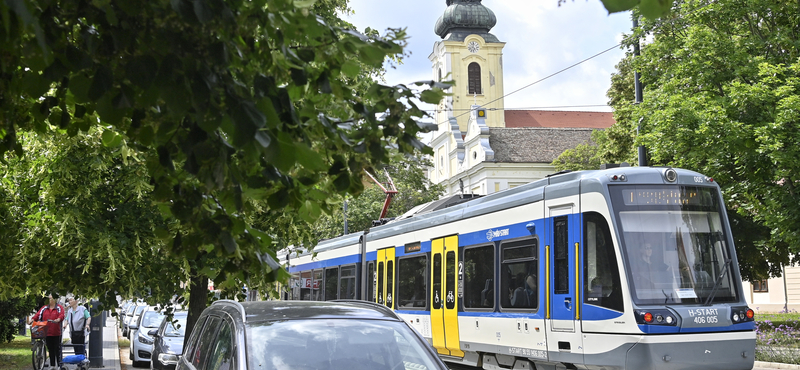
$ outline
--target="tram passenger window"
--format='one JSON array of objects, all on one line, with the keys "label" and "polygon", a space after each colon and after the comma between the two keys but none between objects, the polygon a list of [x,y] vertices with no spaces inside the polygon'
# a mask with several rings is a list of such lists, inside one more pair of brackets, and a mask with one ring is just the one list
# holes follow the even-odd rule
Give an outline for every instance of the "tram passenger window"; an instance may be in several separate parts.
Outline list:
[{"label": "tram passenger window", "polygon": [[553,219],[554,235],[554,294],[570,294],[569,281],[569,249],[568,216],[560,216]]},{"label": "tram passenger window", "polygon": [[384,280],[384,262],[378,262],[377,279],[377,303],[384,304],[384,286],[383,288]]},{"label": "tram passenger window", "polygon": [[290,282],[290,286],[288,287],[289,293],[288,299],[293,300],[300,300],[301,298],[300,292],[302,285],[302,281],[300,273],[293,273]]},{"label": "tram passenger window", "polygon": [[620,276],[615,252],[608,225],[604,217],[598,213],[590,212],[584,214],[584,270],[585,284],[584,303],[599,306],[623,312],[623,303],[621,291]]},{"label": "tram passenger window", "polygon": [[453,309],[455,306],[455,297],[456,293],[455,289],[456,269],[456,263],[455,252],[449,251],[446,255],[446,278],[445,280],[446,290],[445,294],[446,306],[447,309]]},{"label": "tram passenger window", "polygon": [[418,255],[413,257],[397,259],[398,281],[397,296],[398,300],[397,304],[397,308],[402,310],[413,309],[425,309],[427,301],[427,287],[426,282],[427,259],[425,255]]},{"label": "tram passenger window", "polygon": [[367,284],[368,284],[366,301],[375,302],[376,277],[375,270],[375,263],[370,261],[367,265]]},{"label": "tram passenger window", "polygon": [[442,300],[441,293],[441,271],[442,266],[441,255],[440,253],[436,253],[433,257],[432,270],[433,268],[432,285],[432,292],[433,296],[432,301],[432,305],[433,309],[440,309]]},{"label": "tram passenger window", "polygon": [[478,247],[466,248],[464,252],[464,281],[463,304],[465,308],[493,308],[495,291],[494,284],[494,249],[493,245],[487,245]]},{"label": "tram passenger window", "polygon": [[320,268],[319,270],[314,270],[314,277],[312,289],[313,289],[313,300],[318,301],[322,301],[324,297],[322,293],[323,289],[322,280],[323,272]]},{"label": "tram passenger window", "polygon": [[387,261],[387,285],[386,306],[391,308],[393,307],[394,291],[394,261]]},{"label": "tram passenger window", "polygon": [[340,269],[339,298],[340,299],[356,299],[356,266],[352,265],[350,266],[342,266]]},{"label": "tram passenger window", "polygon": [[313,280],[312,277],[312,271],[305,271],[301,273],[301,285],[300,300],[313,300],[312,295]]},{"label": "tram passenger window", "polygon": [[324,293],[326,302],[328,300],[333,300],[337,299],[338,285],[339,279],[338,281],[339,270],[337,266],[333,268],[329,268],[325,270],[325,289]]},{"label": "tram passenger window", "polygon": [[539,292],[538,285],[538,238],[508,242],[501,244],[501,303],[501,308],[532,309],[537,309]]}]

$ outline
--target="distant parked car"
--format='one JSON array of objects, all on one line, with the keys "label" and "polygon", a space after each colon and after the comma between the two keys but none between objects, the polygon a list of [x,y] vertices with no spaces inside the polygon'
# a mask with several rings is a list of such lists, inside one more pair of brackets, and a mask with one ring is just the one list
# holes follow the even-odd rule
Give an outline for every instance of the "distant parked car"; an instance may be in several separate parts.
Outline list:
[{"label": "distant parked car", "polygon": [[[147,333],[151,330],[157,329],[163,320],[165,315],[155,310],[155,307],[147,307],[140,315],[131,338],[130,344],[129,357],[135,367],[145,363],[150,362],[153,342],[153,337]],[[131,330],[135,327],[131,325]]]},{"label": "distant parked car", "polygon": [[220,299],[203,311],[185,345],[184,352],[177,365],[178,370],[198,370],[215,369],[238,370],[269,370],[322,369],[365,370],[441,370],[447,369],[430,344],[415,330],[384,305],[363,301],[284,301],[238,302]]},{"label": "distant parked car", "polygon": [[127,333],[122,333],[130,340],[132,340],[135,333],[138,327],[138,321],[141,314],[149,307],[146,303],[141,303],[143,304],[138,305],[131,311],[132,315],[127,316],[128,318],[127,329]]},{"label": "distant parked car", "polygon": [[154,342],[152,346],[151,365],[151,370],[174,370],[183,350],[187,316],[187,312],[178,312],[173,315],[173,321],[170,321],[166,318],[163,319],[158,329],[150,330],[147,334],[154,338]]},{"label": "distant parked car", "polygon": [[127,338],[128,334],[128,326],[136,308],[138,306],[136,302],[132,302],[126,306],[124,316],[121,317],[121,323],[122,335]]}]

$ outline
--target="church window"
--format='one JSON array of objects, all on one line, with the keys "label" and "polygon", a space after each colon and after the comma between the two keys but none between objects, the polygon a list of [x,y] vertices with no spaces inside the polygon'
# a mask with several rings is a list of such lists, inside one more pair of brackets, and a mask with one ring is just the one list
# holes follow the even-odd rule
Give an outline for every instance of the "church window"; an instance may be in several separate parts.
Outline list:
[{"label": "church window", "polygon": [[438,81],[441,82],[442,80],[442,72],[441,68],[439,69],[438,70]]},{"label": "church window", "polygon": [[475,62],[469,64],[468,69],[468,94],[482,94],[481,89],[481,69],[479,64]]}]

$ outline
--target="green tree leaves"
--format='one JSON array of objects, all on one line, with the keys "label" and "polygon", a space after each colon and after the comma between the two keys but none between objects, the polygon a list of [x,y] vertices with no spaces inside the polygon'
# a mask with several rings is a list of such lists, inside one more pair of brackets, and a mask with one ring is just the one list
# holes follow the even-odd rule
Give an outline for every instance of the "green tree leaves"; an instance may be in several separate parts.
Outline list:
[{"label": "green tree leaves", "polygon": [[[627,127],[628,133],[641,119],[643,131],[634,145],[645,144],[649,150],[652,165],[670,165],[692,169],[713,177],[722,187],[729,211],[742,226],[733,230],[740,251],[745,279],[765,278],[770,274],[780,274],[780,265],[789,262],[800,242],[800,218],[785,210],[797,208],[800,199],[795,191],[800,155],[795,148],[800,147],[796,133],[798,101],[800,97],[798,35],[795,30],[800,18],[800,9],[796,3],[760,1],[726,0],[710,4],[700,1],[676,1],[677,16],[668,22],[644,21],[640,32],[653,35],[653,42],[643,48],[641,56],[630,64],[641,71],[645,94],[643,104],[632,106],[629,99],[612,99],[618,126]],[[608,137],[620,147],[627,147],[629,154],[619,153],[629,158],[633,155],[632,134]],[[626,95],[619,90],[613,96],[620,97]]]},{"label": "green tree leaves", "polygon": [[[129,260],[137,269],[149,259],[158,263],[145,269],[154,271],[175,262],[182,277],[200,283],[204,277],[195,273],[214,271],[215,282],[234,291],[237,286],[266,287],[282,274],[274,263],[274,249],[303,236],[304,230],[346,194],[357,195],[363,190],[362,170],[386,164],[394,147],[404,154],[427,150],[415,137],[428,129],[416,123],[425,113],[418,108],[419,94],[405,86],[384,86],[373,82],[386,58],[401,59],[405,31],[392,30],[382,37],[376,32],[358,33],[336,16],[347,9],[344,0],[242,2],[174,0],[167,2],[109,0],[78,3],[58,0],[12,0],[0,3],[4,26],[0,28],[0,45],[5,52],[0,67],[0,158],[11,160],[10,151],[22,155],[21,132],[38,133],[25,141],[28,150],[58,143],[61,152],[83,140],[97,145],[82,164],[55,168],[54,156],[36,152],[36,165],[21,157],[23,172],[39,167],[60,173],[67,179],[87,179],[98,185],[87,189],[80,199],[91,199],[96,187],[111,192],[116,181],[124,182],[113,199],[127,195],[160,211],[160,218],[128,220],[142,228],[134,239],[120,223],[112,223],[121,230],[101,229],[82,238],[52,231],[54,226],[91,216],[99,221],[118,220],[116,206],[94,207],[82,214],[76,207],[67,215],[52,210],[61,203],[38,202],[33,194],[17,199],[33,207],[19,223],[32,222],[44,231],[25,234],[25,243],[72,246],[104,263],[86,264],[88,272],[107,263],[111,272],[96,274],[106,278],[91,283],[111,287]],[[132,283],[131,290],[144,286],[164,292],[174,288],[172,281],[150,280],[156,274],[143,274],[149,278]],[[444,91],[436,85],[424,93],[424,101],[439,101]],[[13,185],[14,191],[23,193],[42,186]],[[106,169],[90,175],[79,172],[102,164]],[[171,259],[153,259],[153,250],[161,250]],[[64,285],[76,285],[81,275],[64,279]]]}]

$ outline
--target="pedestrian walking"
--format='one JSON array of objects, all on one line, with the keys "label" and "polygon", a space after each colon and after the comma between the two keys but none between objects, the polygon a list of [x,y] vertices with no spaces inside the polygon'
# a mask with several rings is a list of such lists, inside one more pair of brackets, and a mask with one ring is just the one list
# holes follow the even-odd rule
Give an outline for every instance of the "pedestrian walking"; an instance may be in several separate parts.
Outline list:
[{"label": "pedestrian walking", "polygon": [[86,341],[85,332],[89,330],[91,321],[91,317],[89,312],[85,306],[78,304],[77,300],[73,297],[69,297],[67,301],[69,307],[66,316],[66,320],[63,326],[65,330],[69,327],[71,341],[74,347],[75,353],[77,355],[86,355],[85,350],[85,345]]},{"label": "pedestrian walking", "polygon": [[61,324],[64,320],[65,316],[65,310],[63,306],[57,302],[56,297],[52,293],[48,295],[49,303],[40,308],[28,321],[29,324],[35,321],[43,321],[47,322],[46,331],[45,343],[49,352],[50,366],[54,367],[60,365],[61,355],[61,341],[62,337]]}]

